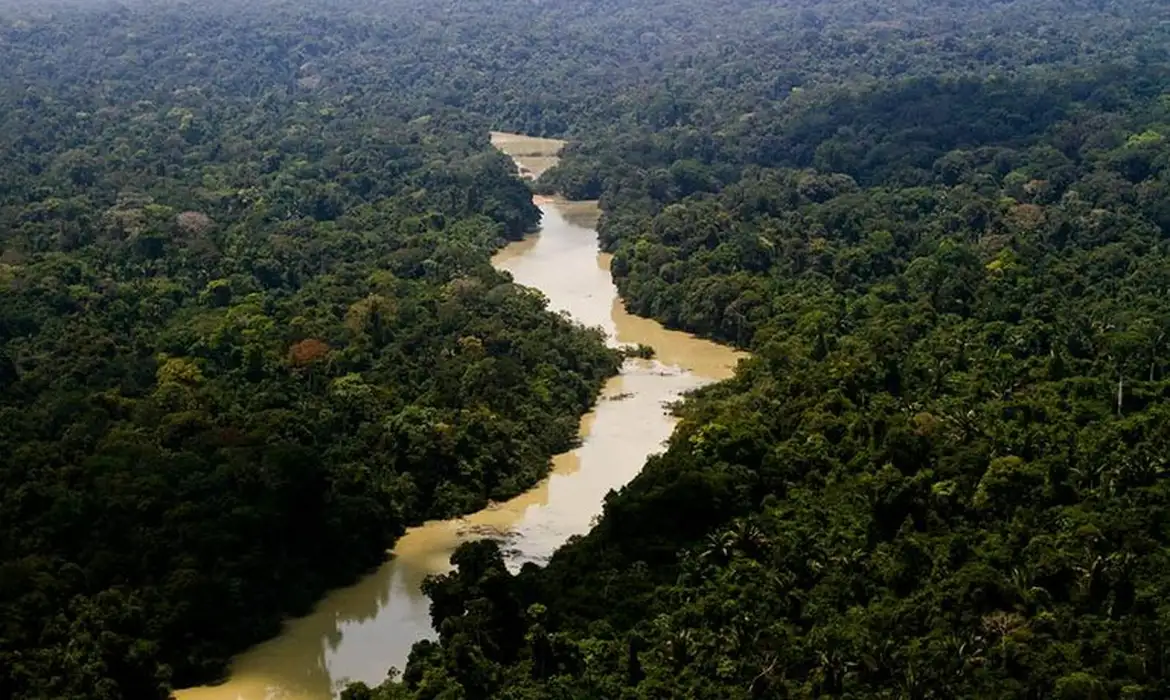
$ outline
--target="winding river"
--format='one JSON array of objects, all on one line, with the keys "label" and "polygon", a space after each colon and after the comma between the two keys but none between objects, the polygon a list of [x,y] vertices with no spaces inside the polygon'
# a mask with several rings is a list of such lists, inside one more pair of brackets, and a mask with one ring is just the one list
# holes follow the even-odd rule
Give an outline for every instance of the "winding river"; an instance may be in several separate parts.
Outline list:
[{"label": "winding river", "polygon": [[[511,273],[516,282],[542,290],[555,310],[566,312],[585,325],[603,327],[612,345],[644,343],[657,349],[656,360],[627,360],[620,373],[606,384],[595,409],[581,420],[581,447],[554,458],[550,476],[526,494],[463,518],[429,523],[410,530],[397,542],[391,560],[352,586],[329,593],[308,616],[288,621],[281,635],[240,655],[233,661],[229,679],[223,684],[178,691],[178,700],[331,700],[348,681],[381,682],[390,666],[403,667],[413,642],[432,635],[427,599],[419,591],[424,576],[449,570],[448,556],[464,540],[487,536],[503,539],[514,569],[529,561],[542,562],[571,535],[585,532],[599,512],[605,494],[634,478],[648,455],[660,450],[675,424],[664,408],[684,392],[730,375],[741,354],[730,349],[683,333],[666,330],[658,323],[628,314],[621,304],[609,273],[610,256],[599,253],[594,229],[599,213],[596,204],[537,199],[544,216],[539,232],[500,251],[492,261],[497,268]],[[493,132],[492,142],[516,161],[525,177],[536,177],[553,164],[564,142]]]}]

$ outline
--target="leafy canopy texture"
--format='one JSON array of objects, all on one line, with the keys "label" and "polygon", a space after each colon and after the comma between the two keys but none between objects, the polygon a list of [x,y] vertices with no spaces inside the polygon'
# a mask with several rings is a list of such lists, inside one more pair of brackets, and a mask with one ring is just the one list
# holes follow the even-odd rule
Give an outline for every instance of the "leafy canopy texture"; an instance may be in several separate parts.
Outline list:
[{"label": "leafy canopy texture", "polygon": [[572,139],[561,162],[536,187],[604,204],[600,233],[628,307],[667,324],[753,350],[737,378],[691,397],[668,449],[608,503],[596,529],[564,547],[545,568],[509,573],[494,543],[472,544],[455,554],[456,572],[427,582],[439,639],[418,644],[400,683],[348,689],[347,698],[1166,698],[1170,630],[1167,504],[1167,235],[1170,231],[1170,17],[1165,2],[761,0],[435,0],[257,1],[245,5],[30,3],[0,11],[0,586],[0,698],[150,698],[221,672],[226,658],[378,560],[405,524],[471,510],[539,479],[617,363],[597,334],[570,325],[488,266],[490,250],[535,225],[529,191],[485,140],[488,127]]},{"label": "leafy canopy texture", "polygon": [[[751,349],[755,355],[736,378],[691,398],[667,450],[610,500],[596,529],[560,550],[547,567],[509,575],[489,544],[458,554],[459,571],[430,584],[439,641],[417,644],[401,683],[349,689],[349,698],[1160,698],[1170,694],[1165,672],[1170,635],[1168,539],[1167,284],[1170,280],[1170,77],[1164,9],[1140,2],[1115,3],[1107,14],[1073,2],[1060,28],[1051,22],[1056,5],[1033,1],[990,5],[894,3],[881,12],[859,3],[802,3],[755,11],[803,29],[754,44],[756,24],[727,32],[679,62],[663,61],[660,85],[616,89],[619,103],[638,105],[620,120],[577,116],[566,158],[536,186],[576,197],[602,197],[602,243],[615,254],[613,271],[629,308],[677,327]],[[1085,59],[1087,36],[1116,36]]]},{"label": "leafy canopy texture", "polygon": [[509,161],[489,148],[486,124],[437,108],[426,120],[395,112],[361,90],[324,94],[278,76],[288,51],[249,71],[234,71],[276,33],[250,38],[218,62],[200,29],[168,30],[171,13],[135,9],[91,17],[73,9],[59,23],[26,18],[3,25],[0,109],[0,613],[0,698],[164,698],[173,686],[215,679],[229,655],[276,632],[286,614],[304,612],[327,587],[343,584],[379,562],[406,525],[461,514],[522,491],[546,475],[549,456],[572,446],[579,418],[619,362],[598,334],[572,325],[488,265],[491,251],[537,224],[538,213]]}]

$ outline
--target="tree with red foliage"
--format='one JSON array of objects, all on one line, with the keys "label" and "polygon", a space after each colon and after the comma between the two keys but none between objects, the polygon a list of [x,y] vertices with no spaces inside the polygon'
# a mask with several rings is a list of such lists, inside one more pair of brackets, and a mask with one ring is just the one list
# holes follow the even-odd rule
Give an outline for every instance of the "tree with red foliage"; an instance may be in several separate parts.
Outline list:
[{"label": "tree with red foliage", "polygon": [[300,368],[306,367],[326,357],[331,350],[328,344],[318,339],[310,338],[294,344],[290,347],[288,355],[289,362],[293,367]]}]

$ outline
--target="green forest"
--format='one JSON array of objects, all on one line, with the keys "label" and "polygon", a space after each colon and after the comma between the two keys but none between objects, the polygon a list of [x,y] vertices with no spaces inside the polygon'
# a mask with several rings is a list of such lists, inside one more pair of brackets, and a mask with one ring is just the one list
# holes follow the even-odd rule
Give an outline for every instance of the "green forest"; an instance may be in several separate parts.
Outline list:
[{"label": "green forest", "polygon": [[473,542],[454,554],[455,572],[427,580],[437,640],[419,642],[400,676],[377,688],[351,685],[346,700],[533,698],[751,698],[1159,700],[1170,695],[1170,7],[1159,0],[726,0],[340,0],[259,0],[242,7],[161,0],[10,3],[0,7],[0,675],[0,697],[23,700],[153,698],[222,676],[226,659],[380,561],[406,525],[471,511],[537,482],[622,359],[596,331],[575,326],[488,264],[492,251],[536,226],[540,215],[511,163],[488,145],[489,128],[569,139],[561,164],[536,182],[537,191],[602,202],[600,237],[628,310],[752,352],[735,377],[683,401],[677,432],[631,484],[608,497],[598,525],[538,565],[511,574],[497,542]]},{"label": "green forest", "polygon": [[279,80],[276,62],[264,77],[228,69],[252,60],[248,43],[216,65],[175,65],[203,48],[198,33],[175,45],[167,16],[129,14],[105,27],[80,14],[50,26],[16,24],[5,29],[0,151],[0,455],[0,698],[149,698],[218,675],[229,655],[276,632],[284,614],[305,611],[327,587],[347,582],[379,562],[405,525],[473,510],[529,487],[547,472],[548,458],[573,444],[579,419],[619,361],[598,335],[549,312],[539,295],[511,284],[487,263],[492,249],[536,225],[539,214],[507,158],[490,149],[484,124],[447,110],[414,117],[387,108],[379,95],[308,95]]}]

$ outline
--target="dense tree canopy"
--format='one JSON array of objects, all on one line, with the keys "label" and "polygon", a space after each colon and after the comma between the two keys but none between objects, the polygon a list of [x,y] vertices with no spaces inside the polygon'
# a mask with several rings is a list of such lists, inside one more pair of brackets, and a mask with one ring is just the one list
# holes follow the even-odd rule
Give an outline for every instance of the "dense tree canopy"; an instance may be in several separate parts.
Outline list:
[{"label": "dense tree canopy", "polygon": [[[547,311],[540,295],[511,284],[487,264],[492,249],[536,224],[538,213],[508,159],[490,149],[483,124],[440,109],[407,121],[367,96],[314,96],[268,76],[250,93],[253,76],[191,63],[168,32],[119,48],[107,27],[89,27],[77,24],[9,28],[0,103],[0,510],[0,697],[163,698],[171,685],[210,679],[230,653],[275,631],[283,614],[305,610],[327,586],[343,583],[378,562],[406,524],[463,513],[519,492],[545,475],[549,456],[572,445],[578,420],[618,361],[599,336]],[[155,52],[168,68],[130,58]]]},{"label": "dense tree canopy", "polygon": [[599,525],[540,568],[509,574],[494,543],[477,543],[456,553],[457,572],[428,582],[439,640],[418,644],[401,682],[347,691],[355,699],[542,697],[1160,698],[1169,695],[1167,355],[1170,209],[1170,10],[1158,0],[837,1],[422,0],[258,1],[243,7],[166,2],[17,5],[0,15],[0,596],[0,697],[151,697],[218,672],[225,657],[377,559],[404,523],[465,511],[524,487],[543,473],[618,358],[487,266],[488,252],[536,222],[528,191],[485,140],[488,127],[572,138],[563,160],[537,187],[603,202],[601,236],[630,309],[754,351],[736,379],[693,396],[667,450],[609,502]]},{"label": "dense tree canopy", "polygon": [[[1170,277],[1166,177],[1170,172],[1170,101],[1136,92],[1111,113],[1084,103],[1036,138],[939,153],[930,172],[901,183],[896,176],[753,167],[716,193],[621,201],[615,194],[605,236],[617,251],[614,268],[631,308],[675,325],[749,346],[757,355],[735,378],[692,401],[668,451],[611,501],[597,530],[558,553],[550,565],[482,592],[462,579],[487,576],[468,566],[442,582],[434,602],[444,644],[417,646],[403,687],[386,687],[383,697],[444,697],[455,689],[469,697],[1164,697],[1170,690],[1163,670],[1170,636],[1167,490],[1167,317],[1164,296]],[[452,595],[465,607],[458,624],[448,621]],[[499,630],[481,643],[467,628]],[[508,609],[526,611],[485,626]]]},{"label": "dense tree canopy", "polygon": [[[458,553],[459,571],[430,585],[440,642],[418,644],[400,685],[349,691],[361,697],[956,697],[1159,698],[1167,695],[1168,594],[1166,357],[1170,158],[1170,92],[1165,9],[1132,2],[1102,7],[1062,3],[1069,20],[1057,27],[1045,2],[1022,2],[963,9],[939,3],[859,27],[860,3],[837,3],[818,31],[859,41],[853,68],[839,71],[833,44],[818,41],[808,60],[827,69],[769,97],[746,79],[722,94],[713,88],[664,121],[638,116],[610,123],[578,117],[576,142],[540,187],[603,200],[602,242],[615,252],[614,273],[629,308],[674,326],[751,348],[756,356],[735,379],[689,401],[669,449],[609,502],[596,530],[561,550],[547,567],[510,576],[489,544]],[[696,59],[689,82],[646,88],[644,105],[711,86],[718,72]],[[764,72],[746,32],[728,35],[727,63]],[[807,59],[793,49],[775,59],[796,71]],[[925,44],[901,32],[934,25]]]}]

